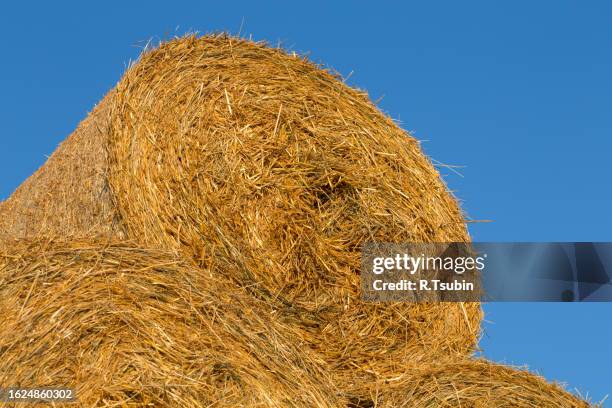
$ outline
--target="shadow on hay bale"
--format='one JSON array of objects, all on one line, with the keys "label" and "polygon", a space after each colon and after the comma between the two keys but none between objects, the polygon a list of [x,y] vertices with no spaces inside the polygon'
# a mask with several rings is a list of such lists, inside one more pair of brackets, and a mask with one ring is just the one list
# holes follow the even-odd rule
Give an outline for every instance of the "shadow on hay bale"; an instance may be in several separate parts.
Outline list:
[{"label": "shadow on hay bale", "polygon": [[469,241],[461,211],[416,140],[379,111],[364,92],[347,87],[340,78],[298,56],[262,44],[225,36],[179,38],[144,53],[115,88],[39,171],[22,186],[1,208],[0,225],[10,237],[24,237],[44,234],[79,237],[93,235],[134,240],[144,245],[176,250],[201,267],[227,274],[240,285],[252,287],[259,297],[274,304],[291,305],[318,322],[314,328],[307,319],[295,325],[307,334],[308,346],[320,353],[330,366],[337,384],[355,395],[369,395],[376,380],[395,377],[404,373],[406,363],[466,355],[473,351],[479,337],[482,314],[479,304],[364,304],[359,298],[359,262],[361,245],[367,240],[432,242]]},{"label": "shadow on hay bale", "polygon": [[333,387],[324,363],[302,349],[299,338],[290,337],[293,323],[282,320],[291,312],[273,309],[266,303],[256,300],[231,283],[188,265],[166,252],[140,249],[128,243],[101,244],[93,242],[66,243],[43,241],[13,243],[0,249],[0,387],[75,387],[81,406],[120,406],[217,407],[338,407],[346,405]]},{"label": "shadow on hay bale", "polygon": [[385,388],[378,401],[378,406],[388,408],[436,407],[471,408],[508,407],[527,408],[587,408],[591,405],[569,393],[560,386],[546,382],[543,378],[523,370],[496,364],[481,360],[467,360],[433,365],[420,365],[409,374],[396,379]]},{"label": "shadow on hay bale", "polygon": [[108,102],[112,91],[58,148],[41,168],[31,176],[5,201],[0,203],[0,239],[24,238],[45,235],[52,235],[63,237],[74,235],[83,236],[97,235],[125,237],[121,232],[108,183]]}]

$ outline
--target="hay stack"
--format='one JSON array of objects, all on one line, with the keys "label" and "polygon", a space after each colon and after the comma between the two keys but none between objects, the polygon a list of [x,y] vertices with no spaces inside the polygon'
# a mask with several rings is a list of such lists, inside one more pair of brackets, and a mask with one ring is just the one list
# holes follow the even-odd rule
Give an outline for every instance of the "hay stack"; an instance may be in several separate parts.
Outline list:
[{"label": "hay stack", "polygon": [[[476,345],[482,314],[479,304],[366,304],[359,300],[359,252],[365,240],[434,242],[469,240],[460,209],[415,141],[375,107],[364,93],[347,87],[339,78],[300,58],[260,44],[224,36],[176,39],[144,54],[115,88],[40,169],[0,206],[0,298],[0,386],[76,386],[81,405],[230,406],[430,407],[449,406],[585,407],[585,403],[530,374],[483,362],[463,360]],[[42,236],[63,237],[59,241],[30,238]]]},{"label": "hay stack", "polygon": [[116,88],[35,176],[23,185],[7,203],[0,219],[9,235],[23,237],[42,232],[63,236],[98,235],[133,239],[143,244],[176,250],[206,269],[228,274],[237,284],[256,287],[260,296],[270,302],[292,305],[317,321],[316,334],[308,344],[323,355],[332,366],[339,384],[358,395],[371,394],[370,383],[402,374],[407,362],[471,353],[479,335],[481,312],[479,304],[385,305],[364,304],[359,298],[359,262],[361,245],[367,240],[402,242],[465,241],[469,239],[460,210],[428,159],[422,154],[419,143],[379,111],[363,92],[350,88],[337,77],[299,57],[257,43],[224,36],[178,38],[142,55],[140,61],[130,68]]},{"label": "hay stack", "polygon": [[431,407],[528,407],[549,408],[590,406],[557,386],[529,373],[482,361],[453,361],[415,364],[405,363],[402,375],[373,383],[368,398],[344,397],[344,392],[335,388],[327,364],[300,342],[296,311],[291,308],[275,308],[221,277],[186,263],[167,251],[142,249],[124,241],[104,244],[95,241],[65,242],[39,240],[14,242],[0,248],[0,387],[72,387],[76,389],[80,406],[243,407],[368,407],[372,408]]},{"label": "hay stack", "polygon": [[14,243],[0,250],[0,387],[75,387],[81,406],[117,406],[220,407],[336,407],[347,406],[337,395],[323,363],[301,349],[301,344],[294,338],[288,338],[294,324],[287,319],[291,311],[274,310],[268,304],[256,300],[230,283],[186,264],[164,251],[144,250],[126,243],[101,244],[94,242],[67,243],[43,241]]},{"label": "hay stack", "polygon": [[558,385],[547,383],[543,378],[525,371],[479,360],[455,362],[443,365],[420,365],[411,374],[398,379],[386,388],[387,394],[378,399],[378,406],[388,408],[436,408],[440,407],[475,408],[505,407],[520,408],[588,408],[589,404],[566,391]]}]

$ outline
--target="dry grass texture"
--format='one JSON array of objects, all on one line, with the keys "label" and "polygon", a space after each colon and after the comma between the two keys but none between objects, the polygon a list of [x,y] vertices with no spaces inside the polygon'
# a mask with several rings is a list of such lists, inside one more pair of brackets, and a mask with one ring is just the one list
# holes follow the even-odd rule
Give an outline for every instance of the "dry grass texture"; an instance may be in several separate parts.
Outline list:
[{"label": "dry grass texture", "polygon": [[387,393],[378,406],[388,408],[439,408],[443,407],[456,408],[589,408],[588,403],[571,395],[560,386],[548,383],[542,378],[526,371],[480,360],[471,360],[438,365],[421,365],[410,374],[400,379],[386,389]]},{"label": "dry grass texture", "polygon": [[292,330],[289,323],[273,316],[289,315],[253,298],[233,284],[188,265],[162,251],[144,250],[126,243],[103,245],[93,242],[68,243],[40,241],[16,243],[0,249],[0,387],[69,386],[76,388],[81,406],[142,406],[147,404],[172,407],[336,407],[344,405],[337,397],[327,373],[314,357],[303,351],[298,340],[288,337]]},{"label": "dry grass texture", "polygon": [[[4,217],[12,236],[23,237],[39,233],[45,226],[52,235],[127,237],[149,246],[174,249],[194,260],[199,266],[227,273],[240,285],[255,285],[267,300],[292,305],[320,322],[310,347],[323,352],[337,374],[337,380],[358,394],[369,394],[371,381],[401,374],[405,361],[466,354],[473,350],[479,335],[481,312],[479,304],[371,305],[359,301],[359,254],[362,243],[369,239],[392,241],[464,241],[469,239],[460,210],[429,161],[423,155],[417,142],[377,109],[364,93],[350,88],[337,77],[299,57],[260,44],[223,36],[176,39],[144,54],[91,116],[49,161],[45,167],[30,180],[7,202]],[[23,229],[15,219],[37,224]],[[51,222],[46,215],[56,213]]]},{"label": "dry grass texture", "polygon": [[361,401],[336,388],[328,366],[316,353],[310,353],[296,333],[297,312],[291,307],[277,308],[209,271],[196,268],[167,251],[146,250],[127,242],[62,241],[37,240],[11,242],[0,249],[0,387],[67,386],[76,388],[80,406],[247,407],[367,407],[379,408],[427,407],[546,407],[589,407],[559,387],[529,373],[482,361],[452,361],[418,364],[403,361],[404,373],[371,385],[377,391]]},{"label": "dry grass texture", "polygon": [[49,159],[46,164],[20,186],[7,201],[0,203],[0,239],[35,237],[41,234],[63,236],[108,234],[112,229],[121,237],[117,221],[107,177],[108,168],[107,141],[109,118],[108,119],[110,93],[79,126],[67,140],[62,143]]}]

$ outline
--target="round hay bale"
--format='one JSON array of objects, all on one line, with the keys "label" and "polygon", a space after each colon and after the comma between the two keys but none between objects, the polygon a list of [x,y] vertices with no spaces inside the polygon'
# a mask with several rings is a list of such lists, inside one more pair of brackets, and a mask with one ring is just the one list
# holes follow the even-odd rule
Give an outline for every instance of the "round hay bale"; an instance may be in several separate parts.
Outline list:
[{"label": "round hay bale", "polygon": [[179,250],[205,266],[223,259],[240,260],[244,274],[233,278],[246,285],[255,284],[301,308],[329,316],[316,345],[337,366],[348,384],[371,381],[371,376],[395,376],[404,364],[428,352],[434,356],[470,353],[477,339],[481,314],[479,304],[379,305],[365,304],[359,300],[360,249],[366,240],[401,242],[452,242],[469,240],[461,212],[431,163],[422,153],[419,143],[373,105],[365,93],[346,86],[339,78],[301,58],[257,43],[224,36],[190,37],[171,41],[143,55],[117,85],[111,108],[109,180],[128,236]]},{"label": "round hay bale", "polygon": [[129,69],[114,91],[38,173],[7,202],[0,218],[11,236],[26,236],[46,230],[53,235],[85,236],[94,234],[135,240],[146,245],[174,249],[208,270],[217,270],[241,284],[257,288],[259,296],[280,304],[289,304],[319,323],[300,323],[310,346],[329,361],[337,383],[356,395],[370,394],[370,385],[378,379],[395,377],[407,369],[405,363],[471,353],[477,343],[482,315],[480,304],[366,304],[359,299],[360,248],[366,240],[430,242],[469,241],[461,210],[416,141],[376,107],[364,92],[349,87],[338,77],[300,57],[262,44],[222,35],[176,39],[147,52]]},{"label": "round hay bale", "polygon": [[80,406],[253,407],[338,407],[347,405],[337,395],[323,362],[303,348],[295,338],[289,338],[293,324],[281,319],[289,315],[253,298],[230,282],[186,264],[165,251],[145,250],[127,243],[100,244],[95,242],[79,242],[69,243],[37,241],[12,243],[0,251],[0,387],[74,387]]},{"label": "round hay bale", "polygon": [[416,367],[411,374],[395,380],[395,383],[391,384],[379,395],[377,407],[385,408],[442,407],[482,408],[499,407],[526,408],[576,408],[581,407],[586,408],[592,405],[571,394],[558,385],[546,382],[543,378],[526,371],[480,360],[470,360],[439,365],[423,365]]}]

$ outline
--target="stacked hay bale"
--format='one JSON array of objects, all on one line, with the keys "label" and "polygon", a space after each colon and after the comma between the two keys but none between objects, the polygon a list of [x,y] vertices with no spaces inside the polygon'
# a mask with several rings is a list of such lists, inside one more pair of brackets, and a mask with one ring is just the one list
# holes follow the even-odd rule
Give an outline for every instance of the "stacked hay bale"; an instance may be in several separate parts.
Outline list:
[{"label": "stacked hay bale", "polygon": [[351,89],[329,73],[296,56],[245,41],[217,36],[203,41],[196,37],[170,42],[143,56],[118,84],[112,106],[109,136],[109,182],[128,236],[137,237],[146,243],[175,249],[205,266],[225,260],[242,264],[241,274],[229,276],[239,284],[257,285],[270,300],[279,298],[321,318],[320,334],[311,345],[326,356],[344,387],[354,387],[356,395],[370,394],[369,385],[378,378],[398,375],[406,361],[442,355],[471,353],[478,337],[481,314],[478,304],[398,305],[368,305],[359,300],[360,249],[365,240],[400,241],[464,241],[468,239],[462,215],[433,167],[423,155],[417,142],[381,113],[363,93]]},{"label": "stacked hay bale", "polygon": [[[113,90],[36,174],[26,181],[0,209],[0,227],[5,239],[44,236],[112,242],[128,239],[141,246],[171,252],[203,274],[216,276],[244,292],[260,305],[258,315],[273,321],[289,322],[268,329],[293,339],[315,368],[306,369],[313,377],[324,371],[342,395],[350,406],[376,406],[379,401],[390,401],[389,381],[410,376],[419,367],[464,358],[474,350],[479,336],[482,313],[478,303],[398,304],[368,304],[359,299],[360,248],[365,241],[464,242],[469,240],[461,212],[433,166],[422,153],[417,141],[380,112],[363,92],[347,87],[338,77],[301,58],[261,44],[225,36],[176,39],[144,53]],[[307,394],[304,399],[325,406],[335,393],[324,388],[320,395]],[[245,392],[255,392],[257,402],[268,398],[256,383],[249,382]],[[288,389],[268,405],[275,406],[291,397]],[[184,400],[196,406],[201,396],[187,395]],[[245,347],[246,337],[239,338],[235,347]],[[249,326],[244,319],[235,324]]]},{"label": "stacked hay bale", "polygon": [[548,383],[542,378],[526,371],[478,360],[460,361],[442,365],[421,365],[408,375],[396,381],[386,389],[386,399],[377,406],[393,408],[432,407],[482,408],[499,407],[527,407],[550,408],[568,407],[577,408],[589,408],[588,403],[568,393],[560,386]]},{"label": "stacked hay bale", "polygon": [[15,242],[0,249],[0,388],[73,386],[81,406],[260,407],[332,407],[345,406],[318,356],[301,350],[302,346],[293,336],[292,311],[273,309],[268,303],[257,300],[228,281],[195,268],[165,251],[146,250],[125,242],[103,243],[92,241],[59,242],[40,240]]},{"label": "stacked hay bale", "polygon": [[[260,296],[271,302],[289,303],[316,322],[318,330],[309,345],[326,357],[341,384],[359,397],[373,393],[369,386],[378,379],[400,375],[407,361],[438,359],[440,355],[466,355],[474,349],[479,333],[481,312],[479,304],[377,305],[363,303],[359,298],[359,252],[365,240],[408,241],[466,241],[468,237],[461,213],[430,162],[422,155],[418,142],[382,114],[363,93],[350,88],[336,77],[305,60],[259,44],[226,37],[188,38],[172,41],[142,56],[103,102],[38,173],[6,205],[23,212],[7,212],[3,219],[17,236],[37,235],[44,231],[58,235],[127,237],[145,245],[174,249],[192,259],[200,267],[226,274],[238,284],[258,287]],[[304,327],[309,335],[312,331],[310,323]]]}]

